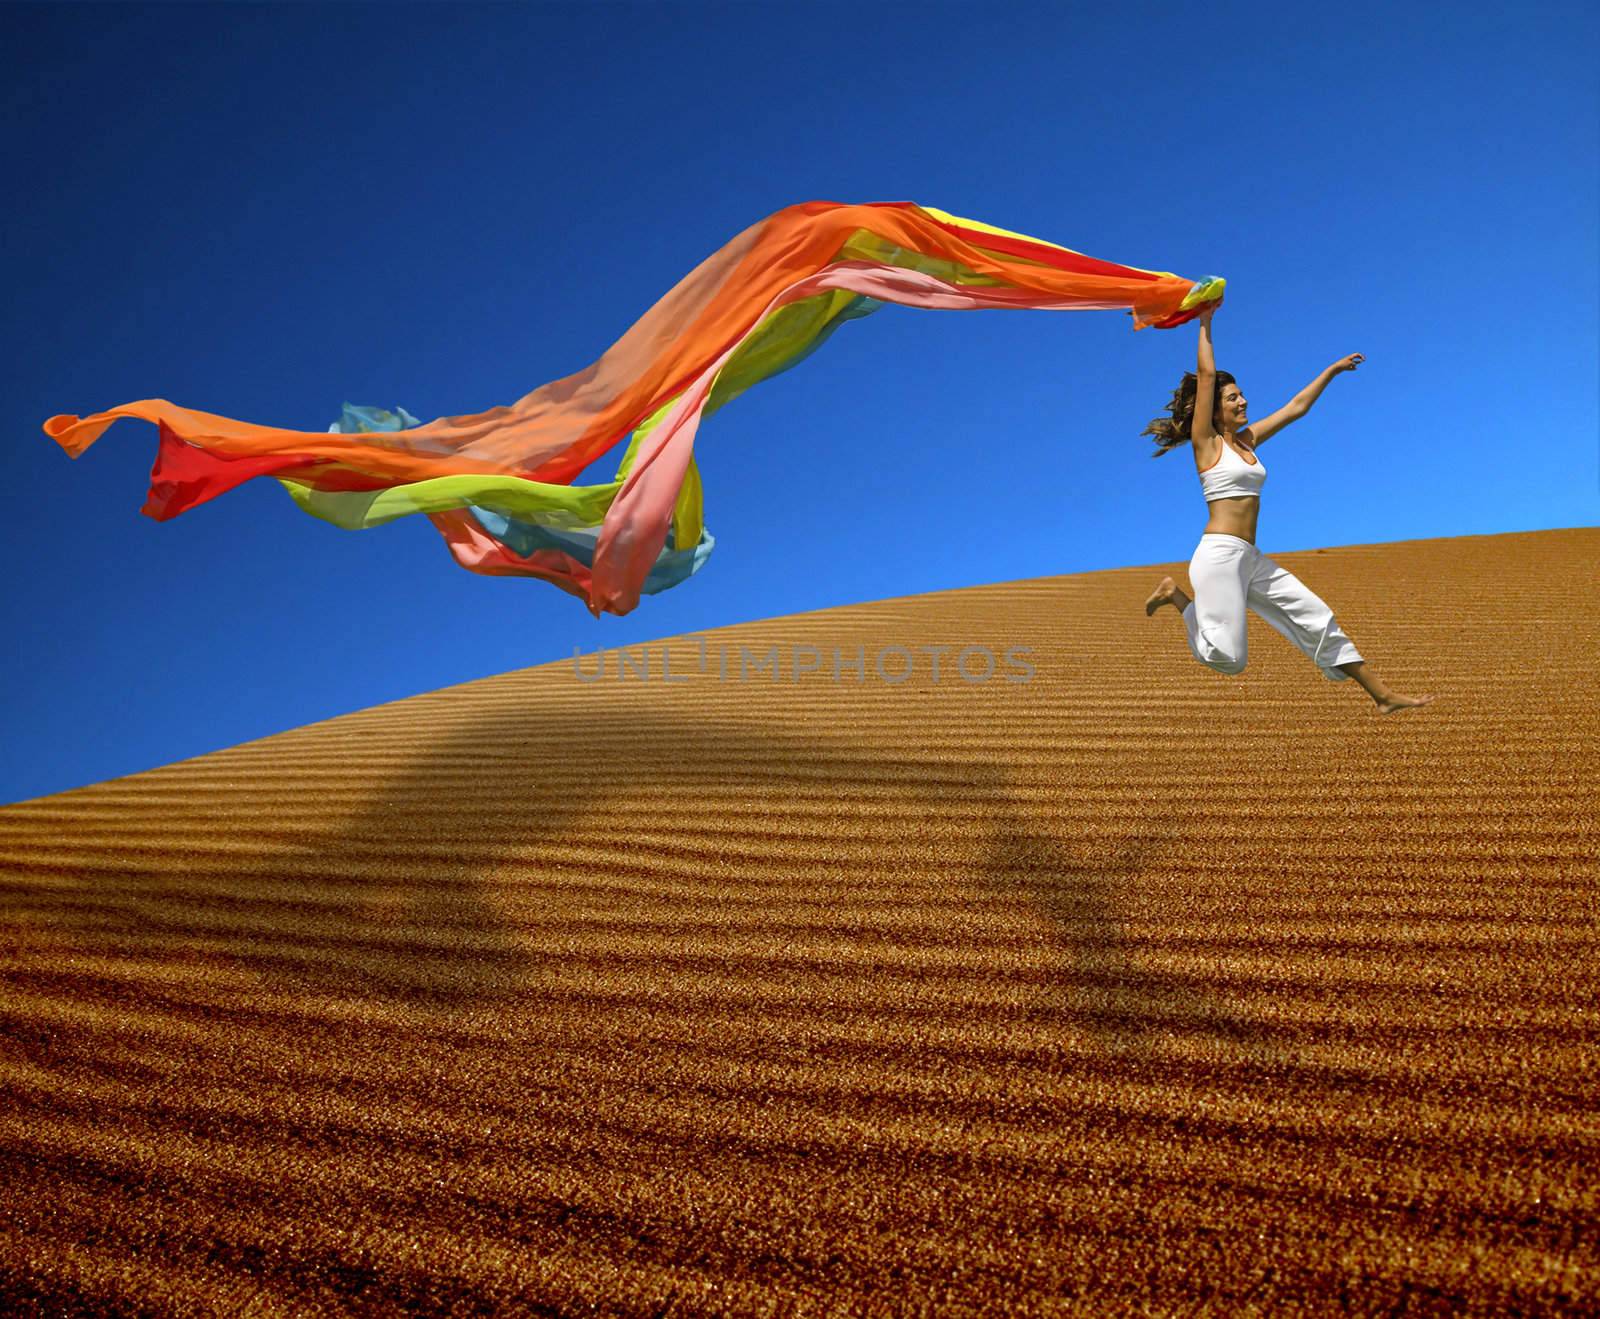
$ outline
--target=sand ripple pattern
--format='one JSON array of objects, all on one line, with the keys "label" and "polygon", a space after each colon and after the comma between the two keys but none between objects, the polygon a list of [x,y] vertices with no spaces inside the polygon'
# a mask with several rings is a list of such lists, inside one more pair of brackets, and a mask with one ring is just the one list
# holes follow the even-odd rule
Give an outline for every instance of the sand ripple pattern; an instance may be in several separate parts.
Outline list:
[{"label": "sand ripple pattern", "polygon": [[950,591],[732,627],[704,637],[714,647],[1031,647],[1031,681],[831,680],[724,682],[695,670],[696,638],[651,643],[688,682],[579,680],[565,661],[399,701],[159,769],[0,809],[0,1310],[7,1314],[936,1314],[1563,1313],[1600,1308],[1600,1067],[1596,615],[1583,596],[1600,556],[1600,528],[1273,553],[1327,600],[1373,666],[1399,689],[1441,693],[1431,708],[1380,718],[1354,684],[1333,685],[1254,617],[1248,670],[1230,679],[1195,664],[1171,610],[1146,619],[1141,602],[1167,564]]}]

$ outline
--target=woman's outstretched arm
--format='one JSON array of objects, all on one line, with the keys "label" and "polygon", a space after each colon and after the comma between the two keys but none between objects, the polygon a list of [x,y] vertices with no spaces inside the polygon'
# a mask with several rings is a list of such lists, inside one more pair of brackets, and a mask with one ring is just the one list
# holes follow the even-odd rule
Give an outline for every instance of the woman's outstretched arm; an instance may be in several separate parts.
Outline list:
[{"label": "woman's outstretched arm", "polygon": [[1352,370],[1363,360],[1362,354],[1352,354],[1327,368],[1280,409],[1251,423],[1248,429],[1252,437],[1252,445],[1257,447],[1283,428],[1304,416],[1332,378],[1343,371]]},{"label": "woman's outstretched arm", "polygon": [[1295,395],[1288,406],[1302,416],[1308,411],[1334,376],[1345,371],[1354,371],[1357,365],[1364,359],[1362,354],[1356,353],[1348,356],[1326,368],[1309,384]]}]

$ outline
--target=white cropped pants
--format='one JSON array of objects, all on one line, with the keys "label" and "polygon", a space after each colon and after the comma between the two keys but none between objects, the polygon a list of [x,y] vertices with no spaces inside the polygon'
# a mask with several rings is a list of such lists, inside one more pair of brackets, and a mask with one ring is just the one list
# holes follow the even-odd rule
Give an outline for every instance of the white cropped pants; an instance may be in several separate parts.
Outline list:
[{"label": "white cropped pants", "polygon": [[1363,659],[1336,622],[1330,608],[1295,576],[1271,560],[1249,541],[1226,533],[1203,533],[1189,564],[1194,598],[1182,614],[1191,649],[1200,662],[1224,674],[1237,674],[1245,668],[1247,655],[1247,607],[1296,645],[1333,682],[1349,678],[1335,666]]}]

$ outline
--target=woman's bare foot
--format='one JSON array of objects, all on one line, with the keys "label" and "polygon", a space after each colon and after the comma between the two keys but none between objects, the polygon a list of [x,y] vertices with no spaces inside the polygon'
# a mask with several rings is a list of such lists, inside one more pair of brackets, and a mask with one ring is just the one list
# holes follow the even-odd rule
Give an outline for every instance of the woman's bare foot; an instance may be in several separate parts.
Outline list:
[{"label": "woman's bare foot", "polygon": [[1377,702],[1379,714],[1387,714],[1397,710],[1425,705],[1437,698],[1432,694],[1415,698],[1395,694]]},{"label": "woman's bare foot", "polygon": [[1155,591],[1145,602],[1147,616],[1153,615],[1156,610],[1164,604],[1172,602],[1176,587],[1175,581],[1170,575],[1162,578]]}]

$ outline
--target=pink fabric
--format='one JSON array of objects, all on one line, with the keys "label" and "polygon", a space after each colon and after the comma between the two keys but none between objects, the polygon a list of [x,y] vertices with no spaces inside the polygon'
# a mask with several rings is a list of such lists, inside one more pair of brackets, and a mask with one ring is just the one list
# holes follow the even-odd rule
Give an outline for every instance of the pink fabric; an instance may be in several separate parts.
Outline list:
[{"label": "pink fabric", "polygon": [[473,516],[459,509],[428,514],[430,520],[443,536],[453,556],[463,568],[486,575],[532,575],[542,578],[587,601],[591,570],[586,565],[561,551],[551,548],[537,550],[524,557],[488,535]]}]

